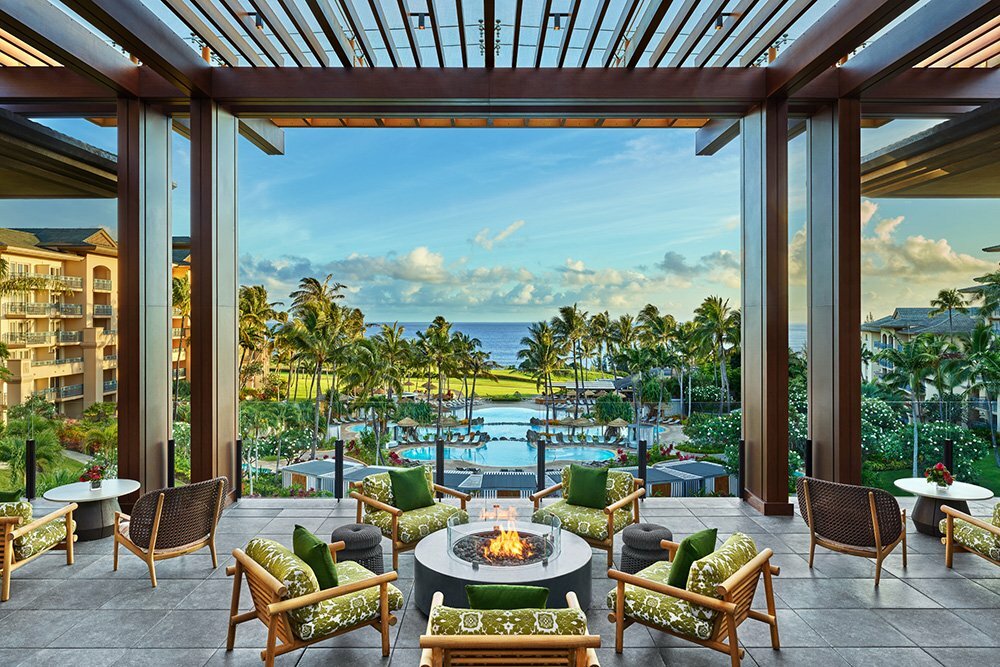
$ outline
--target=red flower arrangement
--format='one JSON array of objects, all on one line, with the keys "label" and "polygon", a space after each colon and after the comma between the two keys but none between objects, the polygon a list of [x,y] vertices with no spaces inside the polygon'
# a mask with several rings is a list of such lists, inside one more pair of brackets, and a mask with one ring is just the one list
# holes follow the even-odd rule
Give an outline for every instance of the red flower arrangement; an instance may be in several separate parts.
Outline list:
[{"label": "red flower arrangement", "polygon": [[945,467],[943,463],[939,462],[933,466],[926,469],[924,475],[928,483],[934,483],[941,487],[946,487],[950,486],[954,483],[954,479],[949,470]]},{"label": "red flower arrangement", "polygon": [[103,475],[105,470],[103,466],[97,465],[93,465],[85,470],[79,478],[79,482],[91,482],[103,480]]}]

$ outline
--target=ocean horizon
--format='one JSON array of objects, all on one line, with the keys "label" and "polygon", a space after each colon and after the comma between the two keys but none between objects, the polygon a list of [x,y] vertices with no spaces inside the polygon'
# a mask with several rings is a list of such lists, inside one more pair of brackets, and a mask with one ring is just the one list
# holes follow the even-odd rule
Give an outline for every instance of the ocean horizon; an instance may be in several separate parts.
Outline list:
[{"label": "ocean horizon", "polygon": [[[517,352],[521,347],[520,340],[528,334],[528,327],[533,322],[452,322],[452,331],[463,333],[473,338],[478,338],[482,344],[482,349],[490,353],[492,360],[502,367],[514,366],[518,365]],[[789,347],[797,352],[805,349],[807,336],[807,325],[803,323],[791,323],[789,327]],[[404,330],[403,337],[408,340],[416,339],[416,332],[425,330],[431,322],[397,322]]]}]

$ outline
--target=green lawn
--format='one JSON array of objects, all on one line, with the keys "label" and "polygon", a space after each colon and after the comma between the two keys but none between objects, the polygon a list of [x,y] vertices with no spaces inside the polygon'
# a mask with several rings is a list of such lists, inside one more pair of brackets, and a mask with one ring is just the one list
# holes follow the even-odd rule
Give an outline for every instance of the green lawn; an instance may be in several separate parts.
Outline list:
[{"label": "green lawn", "polygon": [[[1000,470],[995,463],[991,453],[979,461],[974,465],[977,475],[975,484],[989,488],[995,495],[1000,496]],[[903,469],[878,473],[878,487],[884,489],[897,496],[905,496],[909,495],[896,487],[893,482],[897,479],[912,477],[910,468]]]}]

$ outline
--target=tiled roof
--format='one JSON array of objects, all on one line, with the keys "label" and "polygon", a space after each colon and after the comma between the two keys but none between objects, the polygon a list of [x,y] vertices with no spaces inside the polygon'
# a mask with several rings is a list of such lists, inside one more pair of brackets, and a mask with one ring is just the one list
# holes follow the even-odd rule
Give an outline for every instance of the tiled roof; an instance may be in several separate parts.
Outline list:
[{"label": "tiled roof", "polygon": [[967,313],[953,312],[950,326],[947,312],[931,316],[933,308],[924,308],[897,308],[892,315],[862,324],[861,331],[878,332],[884,329],[888,329],[911,335],[915,335],[927,333],[934,334],[946,334],[952,331],[956,333],[967,333],[975,327],[978,317],[979,308],[969,308]]}]

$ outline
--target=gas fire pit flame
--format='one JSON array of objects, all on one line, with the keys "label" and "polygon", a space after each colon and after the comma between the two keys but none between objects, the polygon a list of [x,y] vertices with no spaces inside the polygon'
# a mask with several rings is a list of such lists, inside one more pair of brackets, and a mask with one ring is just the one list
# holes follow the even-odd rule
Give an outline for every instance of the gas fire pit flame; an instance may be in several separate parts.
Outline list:
[{"label": "gas fire pit flame", "polygon": [[506,529],[500,528],[497,536],[491,539],[483,546],[482,553],[484,558],[488,561],[518,559],[523,560],[531,557],[535,554],[532,547],[518,532],[512,521]]}]

